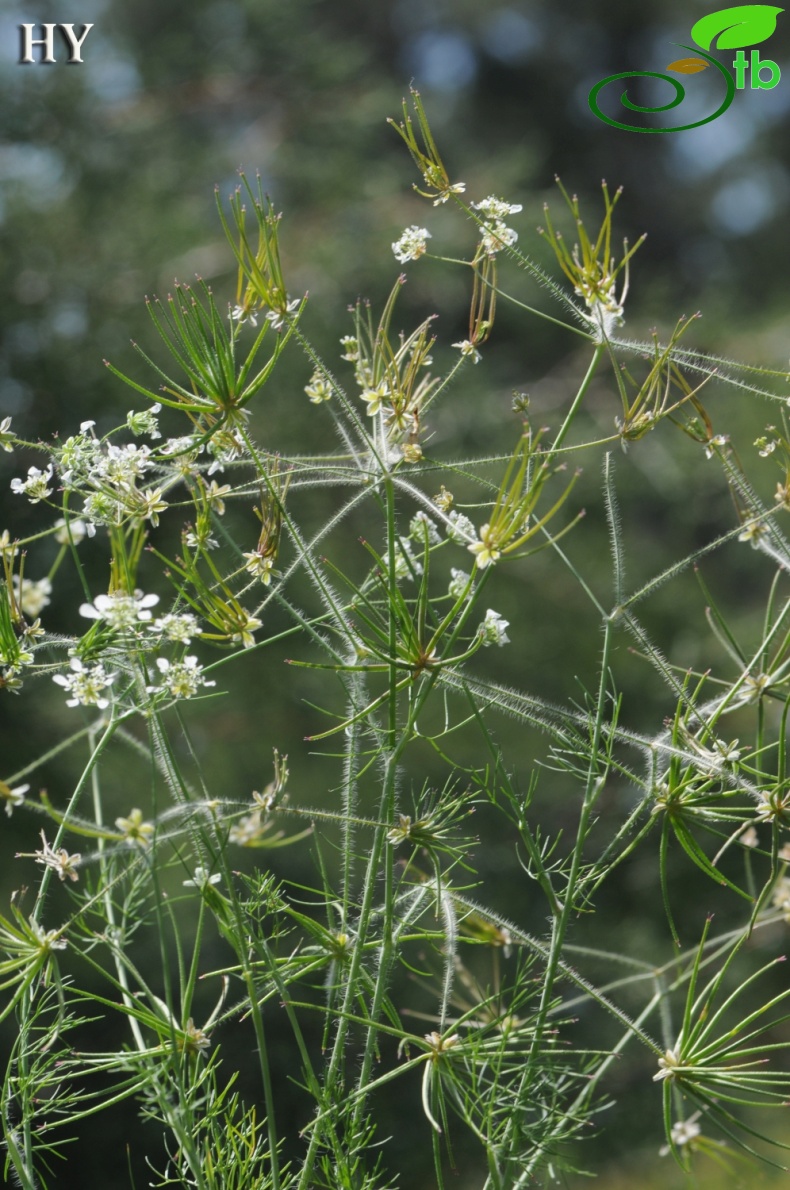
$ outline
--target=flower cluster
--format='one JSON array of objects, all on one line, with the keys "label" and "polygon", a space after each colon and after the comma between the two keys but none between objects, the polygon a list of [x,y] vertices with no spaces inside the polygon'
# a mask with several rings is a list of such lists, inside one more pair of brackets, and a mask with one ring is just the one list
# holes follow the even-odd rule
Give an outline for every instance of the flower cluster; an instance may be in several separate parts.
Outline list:
[{"label": "flower cluster", "polygon": [[316,404],[320,404],[331,399],[333,390],[332,385],[326,373],[322,369],[318,368],[314,370],[309,382],[304,391],[312,403]]},{"label": "flower cluster", "polygon": [[190,613],[175,613],[171,612],[157,619],[148,625],[148,630],[158,636],[180,644],[189,644],[192,638],[198,635],[200,630],[196,617]]},{"label": "flower cluster", "polygon": [[147,692],[158,695],[168,693],[176,699],[187,699],[193,697],[204,687],[214,687],[216,683],[203,677],[203,669],[195,655],[188,655],[180,662],[172,662],[165,658],[157,658],[156,664],[162,676],[162,685],[148,685]]},{"label": "flower cluster", "polygon": [[49,485],[54,473],[53,467],[50,463],[43,471],[34,466],[29,467],[27,479],[23,480],[18,478],[11,479],[11,489],[14,493],[27,496],[31,503],[35,504],[51,495],[52,489]]},{"label": "flower cluster", "polygon": [[373,421],[371,435],[379,461],[388,468],[403,460],[416,463],[422,456],[418,440],[422,427],[422,414],[439,382],[424,371],[433,363],[430,353],[434,341],[429,332],[432,318],[425,319],[410,335],[401,333],[395,343],[390,339],[390,325],[397,296],[404,278],[398,278],[377,327],[373,326],[368,309],[358,304],[355,310],[356,334],[342,337],[343,358],[355,365],[355,378],[368,415]]},{"label": "flower cluster", "polygon": [[67,706],[71,707],[96,705],[99,709],[104,709],[109,705],[109,701],[102,692],[109,688],[117,677],[117,673],[107,673],[100,662],[87,667],[76,657],[72,657],[70,661],[71,673],[66,675],[58,674],[53,675],[53,681],[64,688],[71,697],[67,701]]},{"label": "flower cluster", "polygon": [[[623,240],[623,254],[617,262],[611,250],[612,223],[614,210],[622,192],[620,187],[611,199],[605,182],[601,183],[606,213],[596,239],[590,239],[583,222],[577,196],[569,197],[558,178],[557,183],[572,215],[579,238],[573,249],[569,250],[562,236],[553,229],[547,204],[543,205],[548,230],[539,229],[540,233],[546,236],[554,251],[561,268],[573,285],[575,293],[584,300],[588,312],[586,316],[598,341],[605,340],[622,321],[629,284],[629,261],[644,240],[642,235],[630,249],[627,240]],[[619,295],[616,289],[621,272],[623,280]]]},{"label": "flower cluster", "polygon": [[493,645],[503,646],[510,642],[505,630],[510,624],[499,613],[492,609],[488,609],[484,620],[479,626],[477,634],[481,639],[483,647],[489,647]]},{"label": "flower cluster", "polygon": [[427,229],[412,225],[405,229],[399,239],[392,244],[392,250],[398,262],[403,263],[416,260],[427,251],[427,239],[431,238],[431,234]]},{"label": "flower cluster", "polygon": [[142,591],[136,590],[132,595],[116,590],[110,594],[97,596],[93,604],[83,603],[80,607],[80,614],[84,617],[103,621],[116,632],[135,631],[139,622],[146,622],[152,620],[152,614],[149,609],[159,603],[159,596],[154,594],[145,595]]},{"label": "flower cluster", "polygon": [[[159,514],[169,506],[164,499],[164,485],[145,487],[140,482],[157,464],[152,448],[146,444],[104,442],[96,436],[93,421],[84,421],[81,425],[79,434],[72,436],[54,453],[64,489],[81,493],[84,502],[82,516],[87,524],[87,531],[92,537],[98,525],[113,526],[143,524],[146,520],[155,526],[159,524]],[[134,434],[147,433],[154,437],[160,437],[157,421],[152,411],[136,414],[131,411],[126,422]]]},{"label": "flower cluster", "polygon": [[127,426],[135,436],[146,435],[152,439],[161,439],[157,415],[161,410],[161,403],[156,403],[149,410],[139,411],[130,410],[127,415]]},{"label": "flower cluster", "polygon": [[19,575],[13,574],[14,595],[23,613],[27,616],[35,618],[51,603],[52,584],[49,578],[44,578],[36,581],[25,578],[19,579]]},{"label": "flower cluster", "polygon": [[512,246],[518,239],[517,232],[505,224],[504,220],[513,214],[521,212],[522,204],[511,204],[494,196],[490,196],[477,203],[471,203],[472,208],[480,212],[482,217],[481,246],[486,255],[492,257],[503,248]]}]

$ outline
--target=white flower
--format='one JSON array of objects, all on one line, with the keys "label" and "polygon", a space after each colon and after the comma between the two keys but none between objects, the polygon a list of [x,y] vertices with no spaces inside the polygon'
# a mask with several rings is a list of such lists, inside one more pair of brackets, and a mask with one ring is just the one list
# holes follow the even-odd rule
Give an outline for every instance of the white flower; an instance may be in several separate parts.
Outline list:
[{"label": "white flower", "polygon": [[136,412],[131,409],[127,415],[127,427],[137,436],[147,434],[153,439],[161,438],[156,414],[160,412],[162,407],[160,403],[156,403],[148,410]]},{"label": "white flower", "polygon": [[78,518],[69,519],[68,524],[64,518],[60,518],[56,521],[54,538],[57,543],[63,545],[68,545],[70,540],[75,545],[82,541],[86,533],[86,526],[84,521]]},{"label": "white flower", "polygon": [[184,540],[187,546],[191,549],[198,549],[209,550],[218,548],[219,544],[216,538],[211,535],[210,530],[210,525],[206,523],[196,528],[189,528],[184,535]]},{"label": "white flower", "polygon": [[355,336],[348,335],[341,337],[340,342],[344,349],[344,354],[341,355],[341,358],[350,362],[355,362],[359,360],[359,348],[357,340]]},{"label": "white flower", "polygon": [[251,814],[244,816],[230,828],[228,838],[230,842],[243,846],[251,846],[256,842],[266,828],[266,824],[262,822],[260,811],[255,811]]},{"label": "white flower", "polygon": [[163,686],[147,686],[147,692],[159,694],[168,691],[174,698],[189,698],[198,693],[201,687],[214,687],[216,683],[205,678],[196,656],[186,656],[182,662],[171,662],[164,658],[158,658],[156,664],[163,677]]},{"label": "white flower", "polygon": [[505,629],[510,625],[499,613],[492,609],[488,609],[484,620],[480,625],[477,631],[477,635],[482,638],[483,647],[488,647],[495,644],[501,647],[510,642]]},{"label": "white flower", "polygon": [[757,548],[758,543],[760,539],[766,532],[766,525],[757,519],[751,518],[746,521],[742,530],[738,537],[738,541],[749,541],[753,548]]},{"label": "white flower", "polygon": [[266,586],[270,585],[271,581],[274,558],[263,556],[257,551],[243,552],[245,560],[245,568],[253,577],[257,577]]},{"label": "white flower", "polygon": [[94,479],[102,479],[110,483],[128,487],[134,486],[136,480],[152,467],[151,448],[144,444],[138,447],[135,443],[128,443],[121,446],[109,444],[106,449],[106,454],[100,455]]},{"label": "white flower", "polygon": [[214,434],[208,444],[208,451],[215,458],[208,470],[208,474],[212,475],[218,471],[223,471],[226,464],[234,461],[246,452],[246,447],[243,440],[236,431],[231,431],[220,430]]},{"label": "white flower", "polygon": [[47,953],[53,950],[62,950],[67,947],[67,943],[66,939],[60,936],[60,931],[54,930],[45,931],[39,924],[39,923],[31,918],[29,921],[29,925],[32,932],[38,940],[42,953]]},{"label": "white flower", "polygon": [[100,710],[109,706],[109,700],[102,696],[102,691],[109,687],[118,675],[116,673],[108,674],[101,663],[86,668],[79,659],[75,657],[70,659],[71,674],[65,675],[59,674],[53,675],[53,680],[73,696],[67,700],[67,706],[74,707],[78,705],[96,705]]},{"label": "white flower", "polygon": [[44,829],[41,834],[43,849],[35,852],[34,857],[37,862],[56,871],[62,882],[67,878],[73,882],[79,880],[77,869],[81,859],[80,853],[69,854],[64,848],[56,850],[47,842]]},{"label": "white flower", "polygon": [[404,263],[411,260],[416,260],[426,252],[426,240],[432,236],[425,228],[421,228],[415,225],[406,228],[399,239],[391,245],[394,254],[399,263]]},{"label": "white flower", "polygon": [[215,512],[221,516],[225,514],[226,509],[224,497],[230,494],[232,490],[231,485],[228,484],[220,485],[213,479],[205,493],[206,499],[210,504]]},{"label": "white flower", "polygon": [[490,524],[484,524],[480,530],[480,539],[467,547],[469,551],[476,555],[477,564],[479,569],[483,569],[497,561],[501,556],[501,552],[489,538]]},{"label": "white flower", "polygon": [[32,466],[28,469],[28,476],[26,480],[15,478],[11,480],[11,490],[18,494],[23,494],[27,495],[31,503],[36,503],[50,495],[52,489],[47,486],[53,475],[53,467],[50,463],[44,471]]},{"label": "white flower", "polygon": [[30,784],[25,784],[12,789],[3,782],[0,781],[0,800],[5,801],[5,812],[8,817],[11,817],[14,808],[21,806],[25,800],[25,794],[30,790]]},{"label": "white flower", "polygon": [[12,452],[14,436],[10,431],[11,421],[11,417],[9,416],[0,421],[0,446],[7,452]]},{"label": "white flower", "polygon": [[159,526],[159,514],[168,508],[168,503],[162,499],[163,492],[160,488],[153,489],[149,488],[139,495],[134,507],[138,520],[149,520],[154,527]]},{"label": "white flower", "polygon": [[[25,642],[31,641],[45,635],[45,631],[41,625],[41,619],[36,617],[33,623],[22,626],[22,637]],[[28,664],[32,663],[32,654],[24,654],[20,653],[15,664]],[[23,655],[27,659],[23,662]]]},{"label": "white flower", "polygon": [[388,386],[385,381],[381,381],[378,385],[364,388],[360,394],[362,399],[368,404],[367,413],[370,416],[374,416],[380,412],[383,403],[390,395]]},{"label": "white flower", "polygon": [[705,451],[706,458],[711,459],[716,453],[716,448],[724,448],[729,442],[729,436],[723,435],[716,435],[710,439],[706,446]]},{"label": "white flower", "polygon": [[481,354],[470,340],[464,340],[452,344],[452,346],[460,350],[462,357],[471,357],[475,365],[481,358]]},{"label": "white flower", "polygon": [[658,1064],[659,1070],[653,1077],[653,1081],[661,1081],[674,1078],[677,1070],[681,1065],[681,1061],[679,1053],[675,1050],[668,1048],[665,1052],[664,1056],[658,1059]]},{"label": "white flower", "polygon": [[251,311],[245,310],[245,306],[237,305],[231,309],[229,316],[231,320],[237,322],[240,326],[249,321],[253,327],[257,327],[258,323],[257,315]]},{"label": "white flower", "polygon": [[255,644],[253,632],[262,626],[262,622],[257,618],[252,616],[247,613],[243,613],[245,618],[243,624],[237,632],[233,633],[231,640],[235,643],[240,643],[246,648],[250,648]]},{"label": "white flower", "polygon": [[441,539],[440,535],[433,521],[422,511],[418,511],[412,518],[409,525],[410,535],[416,542],[423,544],[426,534],[429,545],[435,545],[440,543]]},{"label": "white flower", "polygon": [[[676,1121],[671,1127],[671,1139],[675,1146],[680,1148],[697,1138],[701,1133],[700,1125],[696,1122],[702,1113],[698,1111],[687,1119]],[[659,1151],[659,1156],[667,1156],[671,1151],[671,1145],[663,1145]]]},{"label": "white flower", "polygon": [[320,404],[331,399],[333,389],[331,384],[325,373],[320,369],[316,369],[313,373],[309,383],[304,390],[313,404]]},{"label": "white flower", "polygon": [[445,204],[451,194],[460,194],[465,192],[466,184],[461,182],[450,185],[434,200],[433,205],[437,206],[441,204]]},{"label": "white flower", "polygon": [[476,539],[476,532],[473,522],[466,515],[453,510],[448,513],[448,523],[446,528],[447,538],[456,544],[467,546]]},{"label": "white flower", "polygon": [[80,434],[69,437],[60,449],[56,451],[56,459],[62,482],[68,488],[88,478],[102,456],[101,444],[92,431],[93,421],[82,422]]},{"label": "white flower", "polygon": [[130,811],[128,818],[120,817],[115,820],[115,824],[125,837],[125,842],[130,846],[145,849],[149,846],[155,830],[153,823],[144,821],[141,810],[135,808]]},{"label": "white flower", "polygon": [[209,885],[215,885],[221,882],[221,873],[209,874],[208,870],[200,864],[195,868],[192,879],[182,881],[184,887],[193,887],[202,889]]},{"label": "white flower", "polygon": [[517,233],[502,222],[497,222],[491,227],[487,227],[482,231],[481,242],[487,255],[493,256],[504,247],[512,246],[518,239]]},{"label": "white flower", "polygon": [[473,208],[481,212],[484,218],[481,240],[484,251],[490,256],[495,255],[501,248],[512,245],[517,241],[518,235],[513,229],[506,226],[504,221],[509,215],[519,213],[522,209],[521,204],[511,204],[494,196],[490,196],[476,204],[471,204]]},{"label": "white flower", "polygon": [[505,201],[494,196],[490,196],[480,202],[471,204],[472,208],[481,212],[486,221],[502,221],[510,215],[522,212],[522,204],[510,204]]},{"label": "white flower", "polygon": [[284,310],[271,310],[265,315],[265,319],[269,322],[274,330],[278,332],[281,331],[287,320],[288,316],[294,312],[301,304],[301,299],[298,298],[286,301],[286,306]]},{"label": "white flower", "polygon": [[97,596],[93,604],[84,603],[79,607],[80,614],[85,618],[102,619],[112,628],[117,631],[136,629],[137,622],[146,622],[151,620],[152,614],[149,609],[159,603],[159,595],[144,595],[142,591],[136,590],[133,595],[118,591]]},{"label": "white flower", "polygon": [[195,438],[191,434],[168,439],[159,449],[160,455],[169,458],[174,457],[179,470],[185,475],[190,473],[198,456],[204,449],[204,445],[198,446]]},{"label": "white flower", "polygon": [[449,595],[456,599],[460,598],[466,589],[470,576],[465,572],[456,568],[451,568],[451,581],[448,588]]},{"label": "white flower", "polygon": [[92,493],[85,499],[82,511],[86,521],[86,529],[89,537],[94,537],[97,525],[120,525],[123,518],[123,508],[120,502],[105,492],[98,491]]},{"label": "white flower", "polygon": [[23,578],[20,586],[19,577],[15,574],[13,578],[15,595],[23,613],[34,618],[38,617],[43,609],[50,604],[50,596],[52,589],[51,581],[46,577],[37,581]]},{"label": "white flower", "polygon": [[148,625],[148,630],[175,642],[183,644],[189,644],[192,638],[199,634],[200,629],[196,617],[189,613],[168,613]]},{"label": "white flower", "polygon": [[613,297],[602,297],[597,294],[590,296],[577,287],[575,292],[584,297],[590,313],[585,316],[595,329],[595,341],[602,342],[613,334],[615,330],[623,324],[624,305],[625,291],[620,302]]}]

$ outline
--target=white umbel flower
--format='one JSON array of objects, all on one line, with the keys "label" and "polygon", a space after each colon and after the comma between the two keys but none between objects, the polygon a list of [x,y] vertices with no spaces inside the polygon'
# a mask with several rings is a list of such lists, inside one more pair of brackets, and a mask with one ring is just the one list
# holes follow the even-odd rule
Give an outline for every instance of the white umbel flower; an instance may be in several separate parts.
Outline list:
[{"label": "white umbel flower", "polygon": [[191,698],[200,691],[201,687],[212,687],[217,684],[213,681],[207,680],[203,675],[203,669],[200,665],[196,656],[191,655],[185,657],[182,662],[171,662],[164,658],[158,658],[156,664],[163,678],[163,684],[159,686],[151,686],[147,687],[148,692],[157,694],[167,692],[176,698]]},{"label": "white umbel flower", "polygon": [[158,635],[181,644],[189,644],[192,638],[200,633],[198,621],[195,616],[189,613],[168,613],[148,625],[148,630]]},{"label": "white umbel flower", "polygon": [[110,686],[117,676],[116,673],[108,674],[101,663],[88,667],[84,666],[78,658],[74,657],[70,661],[71,673],[67,675],[57,674],[53,675],[53,681],[62,686],[72,697],[67,700],[67,706],[74,707],[81,705],[95,705],[101,710],[109,706],[109,700],[101,693]]},{"label": "white umbel flower", "polygon": [[502,221],[510,215],[522,212],[522,204],[511,204],[494,196],[490,196],[478,203],[470,204],[473,208],[481,212],[485,220],[494,222]]},{"label": "white umbel flower", "polygon": [[44,471],[32,466],[28,469],[28,475],[26,480],[15,478],[11,480],[11,489],[14,493],[27,496],[31,503],[37,503],[49,496],[52,490],[48,485],[53,475],[53,467],[50,463]]},{"label": "white umbel flower", "polygon": [[149,609],[159,603],[159,596],[154,594],[144,595],[142,591],[136,590],[133,595],[118,591],[111,594],[98,595],[92,604],[84,603],[79,610],[82,617],[104,620],[109,626],[117,631],[135,629],[138,622],[146,622],[151,620],[152,614]]},{"label": "white umbel flower", "polygon": [[51,601],[49,597],[52,591],[51,581],[46,577],[37,581],[23,578],[20,585],[19,577],[15,574],[13,578],[15,596],[23,613],[33,618],[37,618],[43,609],[49,605]]},{"label": "white umbel flower", "polygon": [[482,639],[483,647],[489,647],[493,645],[503,646],[510,642],[505,630],[510,624],[499,613],[492,609],[488,609],[484,620],[478,628],[478,634]]},{"label": "white umbel flower", "polygon": [[416,260],[426,252],[427,245],[425,241],[432,236],[425,228],[420,228],[414,224],[405,229],[400,238],[391,245],[396,259],[401,263]]},{"label": "white umbel flower", "polygon": [[69,519],[68,524],[64,518],[59,518],[55,524],[55,532],[54,536],[56,543],[67,546],[70,542],[76,545],[84,539],[86,532],[86,526],[84,521],[78,518]]}]

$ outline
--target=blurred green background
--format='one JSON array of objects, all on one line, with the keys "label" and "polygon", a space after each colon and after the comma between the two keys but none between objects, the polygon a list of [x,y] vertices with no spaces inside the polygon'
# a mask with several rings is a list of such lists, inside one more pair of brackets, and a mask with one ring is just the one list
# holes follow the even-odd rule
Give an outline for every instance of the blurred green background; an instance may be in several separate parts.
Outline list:
[{"label": "blurred green background", "polygon": [[[616,70],[665,68],[707,6],[663,0],[638,4],[412,0],[389,3],[247,0],[75,0],[4,2],[0,11],[0,416],[13,415],[15,431],[31,439],[72,434],[85,417],[109,428],[139,402],[103,368],[103,358],[145,381],[130,339],[157,350],[143,298],[200,275],[230,301],[235,280],[214,205],[214,186],[229,195],[239,169],[256,174],[284,216],[281,236],[290,293],[311,292],[303,327],[332,365],[351,326],[345,309],[361,295],[380,307],[398,271],[389,246],[408,223],[425,225],[460,254],[471,245],[470,229],[412,194],[413,164],[385,118],[397,115],[411,80],[420,88],[451,178],[466,180],[468,198],[497,193],[525,208],[513,221],[521,247],[556,272],[549,249],[536,233],[545,200],[571,236],[553,178],[579,194],[594,229],[601,213],[600,180],[626,187],[615,225],[619,236],[649,235],[634,264],[626,333],[641,337],[701,308],[704,316],[688,335],[688,345],[780,369],[788,365],[787,310],[790,74],[773,92],[742,92],[724,117],[697,130],[670,136],[635,135],[611,129],[591,116],[586,97],[593,83]],[[555,426],[587,363],[572,335],[503,306],[482,367],[467,372],[437,417],[432,450],[460,457],[479,448],[510,449],[519,425],[510,410],[513,390],[530,392],[535,419]],[[617,460],[633,585],[734,522],[721,474],[668,426]],[[230,673],[234,693],[213,716],[206,769],[237,795],[268,780],[272,746],[290,753],[295,798],[316,804],[332,783],[300,741],[314,726],[309,678],[281,686],[278,660],[266,654],[269,678],[242,663]],[[510,632],[515,645],[495,658],[497,679],[559,701],[579,696],[577,681],[594,681],[598,624],[565,572],[543,555],[501,582],[496,606],[512,622],[540,623],[539,633]],[[617,1116],[578,1158],[600,1173],[600,1186],[680,1184],[657,1153],[662,1140],[658,1096],[643,1072],[629,1071]],[[626,865],[588,936],[604,942],[614,929],[642,957],[670,956],[665,924],[657,902],[654,850],[649,862]],[[294,350],[266,391],[254,425],[265,446],[285,452],[326,447],[319,419],[305,419],[308,363]],[[468,293],[459,271],[421,261],[399,299],[399,324],[408,327],[439,310],[437,355],[447,362],[450,343],[466,335]],[[1,776],[46,747],[69,721],[54,692],[36,689],[0,703]],[[689,574],[645,610],[646,622],[669,655],[691,665],[703,655],[704,602]],[[744,630],[772,575],[768,562],[741,545],[712,560],[706,575]],[[20,66],[18,25],[22,22],[93,22],[80,66]],[[525,897],[512,840],[485,836],[478,869],[493,901],[541,930]],[[609,591],[596,464],[589,462],[578,493],[590,516],[568,550]],[[135,1133],[120,1112],[113,1126],[96,1124],[79,1158],[58,1172],[57,1185],[101,1185],[105,1157]],[[773,414],[768,405],[712,383],[707,390],[714,426],[738,433],[747,448]],[[660,723],[666,697],[648,667],[627,657],[624,638],[618,661],[632,726]],[[21,536],[40,525],[36,510],[9,493],[9,481],[33,460],[0,453],[0,528]],[[612,432],[618,396],[605,369],[590,394],[586,428],[596,438]],[[550,773],[543,810],[556,828],[574,788]],[[503,267],[500,282],[523,300],[550,309],[546,296],[523,275]],[[51,765],[43,781],[56,801],[79,766],[70,755]],[[520,751],[526,788],[533,742],[504,722],[498,726],[503,747]],[[709,888],[692,877],[686,886],[695,914],[687,942],[712,904]],[[9,848],[30,848],[30,821],[18,814],[4,829]],[[75,617],[53,605],[50,628],[77,631]],[[781,21],[770,52],[784,66],[787,40]],[[3,875],[3,900],[24,878],[13,865]],[[30,554],[28,576],[40,578],[51,558]],[[118,812],[128,811],[130,795],[119,766]],[[412,1169],[410,1186],[431,1185],[430,1176]],[[392,1131],[413,1126],[393,1116]]]}]

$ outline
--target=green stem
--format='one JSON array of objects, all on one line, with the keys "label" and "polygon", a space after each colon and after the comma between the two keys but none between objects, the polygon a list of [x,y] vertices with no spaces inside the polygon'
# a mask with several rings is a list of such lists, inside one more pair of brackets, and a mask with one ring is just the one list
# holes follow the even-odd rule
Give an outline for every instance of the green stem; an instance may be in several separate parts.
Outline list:
[{"label": "green stem", "polygon": [[590,364],[569,410],[561,427],[556,436],[547,456],[547,461],[551,462],[561,446],[571,427],[594,376],[600,361],[606,349],[605,343],[597,343]]}]

